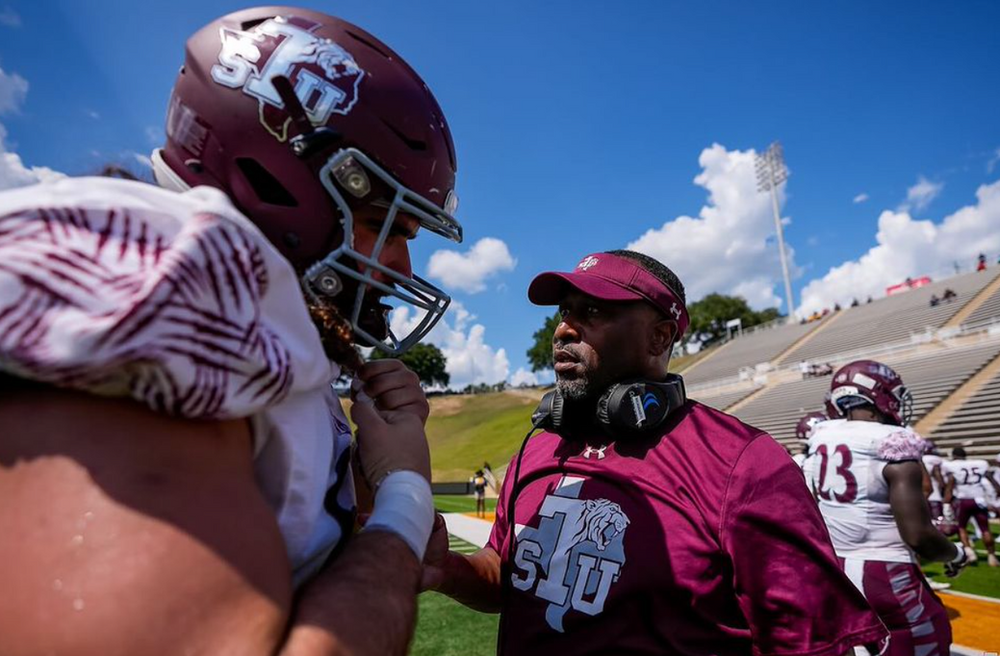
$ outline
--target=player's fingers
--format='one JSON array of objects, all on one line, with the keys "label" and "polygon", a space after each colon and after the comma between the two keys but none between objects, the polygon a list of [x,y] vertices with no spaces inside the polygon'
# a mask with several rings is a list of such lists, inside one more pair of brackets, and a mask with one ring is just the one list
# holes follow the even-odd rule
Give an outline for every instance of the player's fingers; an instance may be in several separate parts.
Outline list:
[{"label": "player's fingers", "polygon": [[377,407],[381,410],[405,410],[416,411],[419,415],[429,407],[426,398],[421,390],[410,388],[399,388],[374,396]]},{"label": "player's fingers", "polygon": [[419,378],[414,372],[404,368],[379,374],[364,381],[363,388],[368,395],[374,398],[393,390],[411,388],[423,394]]},{"label": "player's fingers", "polygon": [[379,375],[389,373],[400,370],[406,370],[407,368],[400,360],[394,359],[380,359],[378,360],[371,360],[365,363],[359,370],[357,374],[361,379],[367,382],[369,379]]}]

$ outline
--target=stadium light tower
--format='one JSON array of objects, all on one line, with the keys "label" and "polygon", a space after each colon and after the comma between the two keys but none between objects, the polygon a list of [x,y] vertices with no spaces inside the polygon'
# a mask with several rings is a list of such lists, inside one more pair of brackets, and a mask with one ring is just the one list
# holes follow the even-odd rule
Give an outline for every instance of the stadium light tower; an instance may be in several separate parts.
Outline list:
[{"label": "stadium light tower", "polygon": [[780,259],[783,273],[786,297],[788,318],[789,323],[794,321],[795,307],[791,288],[789,272],[784,244],[783,231],[777,195],[778,186],[787,180],[788,172],[784,162],[783,149],[779,141],[775,141],[763,152],[756,155],[755,166],[758,192],[770,191],[776,228]]}]

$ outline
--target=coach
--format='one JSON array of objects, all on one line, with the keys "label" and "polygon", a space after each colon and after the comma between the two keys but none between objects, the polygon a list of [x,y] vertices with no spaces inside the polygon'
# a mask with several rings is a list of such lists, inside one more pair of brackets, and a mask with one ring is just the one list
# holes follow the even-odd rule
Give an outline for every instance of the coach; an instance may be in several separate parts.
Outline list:
[{"label": "coach", "polygon": [[471,557],[447,551],[446,529],[439,519],[426,557],[423,584],[479,610],[502,613],[498,650],[505,654],[678,654],[839,656],[855,645],[873,645],[886,637],[885,628],[838,566],[824,524],[795,464],[770,436],[726,414],[685,398],[681,379],[666,373],[672,347],[689,325],[683,286],[674,273],[655,259],[630,251],[612,251],[585,256],[573,272],[546,272],[533,279],[528,298],[537,305],[558,305],[561,319],[553,339],[556,388],[540,405],[534,423],[547,429],[529,441],[508,467],[489,544]]}]

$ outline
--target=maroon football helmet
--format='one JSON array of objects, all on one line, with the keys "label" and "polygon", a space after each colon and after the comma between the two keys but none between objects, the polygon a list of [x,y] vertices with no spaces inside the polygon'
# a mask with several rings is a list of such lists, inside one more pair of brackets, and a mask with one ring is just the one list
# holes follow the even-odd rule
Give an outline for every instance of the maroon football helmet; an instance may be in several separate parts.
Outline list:
[{"label": "maroon football helmet", "polygon": [[796,425],[796,438],[802,441],[806,441],[810,438],[815,427],[820,423],[828,420],[828,416],[821,412],[810,412],[801,418]]},{"label": "maroon football helmet", "polygon": [[[423,81],[395,52],[367,32],[345,21],[315,11],[285,7],[262,7],[232,13],[199,30],[187,42],[185,62],[176,81],[168,109],[166,146],[152,155],[158,184],[178,191],[204,184],[222,189],[302,274],[307,294],[337,298],[337,305],[348,314],[356,335],[390,353],[400,353],[423,337],[443,314],[451,300],[444,292],[418,277],[405,275],[377,261],[399,212],[415,217],[422,227],[456,242],[462,242],[462,226],[454,219],[456,158],[450,132],[439,106]],[[375,206],[385,216],[373,253],[364,256],[353,248],[354,212]],[[391,296],[425,313],[409,334],[398,339],[386,326],[389,307],[377,303],[381,296]],[[375,306],[380,330],[362,327],[361,314],[370,317]]]},{"label": "maroon football helmet", "polygon": [[826,400],[827,413],[831,417],[844,417],[851,408],[863,405],[872,405],[895,425],[907,426],[912,418],[912,395],[903,384],[901,377],[891,368],[881,363],[870,360],[860,360],[848,364],[839,369],[834,376]]}]

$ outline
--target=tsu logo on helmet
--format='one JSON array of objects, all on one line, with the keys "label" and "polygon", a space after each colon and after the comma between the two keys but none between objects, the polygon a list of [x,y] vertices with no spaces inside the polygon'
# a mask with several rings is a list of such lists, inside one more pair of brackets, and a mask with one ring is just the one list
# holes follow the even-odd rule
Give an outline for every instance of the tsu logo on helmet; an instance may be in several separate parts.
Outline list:
[{"label": "tsu logo on helmet", "polygon": [[320,24],[305,19],[276,17],[265,21],[246,32],[225,28],[220,29],[221,47],[217,63],[211,69],[212,79],[218,84],[232,88],[242,88],[243,92],[259,100],[261,124],[282,143],[288,139],[287,129],[291,118],[283,111],[284,104],[272,83],[274,76],[283,76],[289,79],[311,122],[315,125],[324,125],[334,113],[345,115],[351,111],[358,98],[358,87],[365,73],[345,49],[331,40],[317,37],[312,33]]}]

